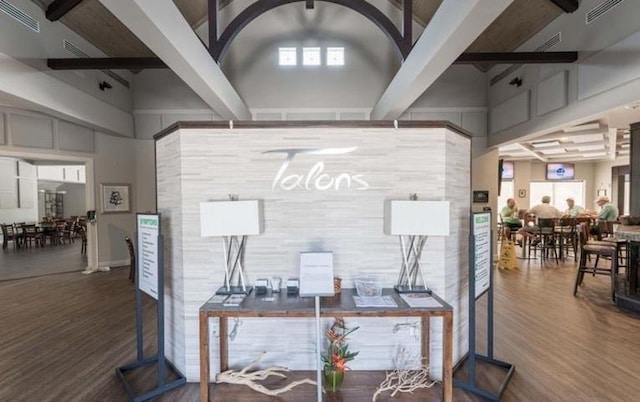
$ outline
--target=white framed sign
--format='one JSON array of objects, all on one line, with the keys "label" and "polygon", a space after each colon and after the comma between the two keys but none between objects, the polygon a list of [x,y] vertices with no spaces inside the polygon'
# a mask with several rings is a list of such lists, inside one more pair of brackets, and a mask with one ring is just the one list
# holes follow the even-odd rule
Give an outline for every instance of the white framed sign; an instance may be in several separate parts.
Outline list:
[{"label": "white framed sign", "polygon": [[299,279],[300,287],[300,297],[327,296],[334,296],[333,275],[333,256],[332,252],[300,252],[300,275]]},{"label": "white framed sign", "polygon": [[491,284],[491,212],[473,213],[474,253],[474,270],[473,272],[475,280],[475,298],[478,299],[484,292],[488,290]]},{"label": "white framed sign", "polygon": [[158,242],[160,222],[160,216],[156,214],[137,214],[137,220],[136,224],[137,228],[137,268],[138,288],[150,296],[157,300],[158,296],[159,279],[158,275],[159,271],[159,257]]}]

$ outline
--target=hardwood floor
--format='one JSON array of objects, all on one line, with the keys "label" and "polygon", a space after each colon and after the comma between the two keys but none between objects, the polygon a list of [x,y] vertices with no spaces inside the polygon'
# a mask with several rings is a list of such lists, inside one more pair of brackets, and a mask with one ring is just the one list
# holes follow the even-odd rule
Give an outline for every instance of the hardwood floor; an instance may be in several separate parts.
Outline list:
[{"label": "hardwood floor", "polygon": [[[576,298],[572,295],[575,270],[573,263],[564,265],[548,264],[542,268],[535,262],[525,263],[516,271],[495,271],[495,354],[497,358],[515,364],[516,370],[503,396],[503,401],[636,401],[640,392],[640,318],[619,311],[610,300],[608,278],[587,276]],[[134,286],[127,280],[128,268],[118,268],[110,272],[85,275],[70,273],[0,283],[0,397],[0,401],[127,401],[124,388],[115,375],[115,368],[135,360],[135,337]],[[215,401],[290,401],[315,400],[315,389],[307,386],[278,397],[268,397],[239,386],[211,385]],[[362,372],[348,373],[341,393],[325,397],[325,401],[368,402],[380,377]],[[157,399],[161,401],[199,401],[198,384],[189,384]],[[386,393],[378,401],[440,401],[438,387],[428,391],[391,397]],[[155,329],[155,304],[147,300],[145,304],[145,333],[149,351],[156,350],[152,340]],[[153,372],[136,374],[135,385],[139,390],[153,386]],[[482,399],[454,387],[454,401],[480,401]],[[496,382],[481,370],[481,385]]]},{"label": "hardwood floor", "polygon": [[12,243],[5,249],[0,249],[0,281],[55,274],[64,272],[81,271],[85,269],[87,265],[87,259],[86,254],[81,254],[81,242],[79,238],[74,243],[40,247],[33,246],[14,249]]}]

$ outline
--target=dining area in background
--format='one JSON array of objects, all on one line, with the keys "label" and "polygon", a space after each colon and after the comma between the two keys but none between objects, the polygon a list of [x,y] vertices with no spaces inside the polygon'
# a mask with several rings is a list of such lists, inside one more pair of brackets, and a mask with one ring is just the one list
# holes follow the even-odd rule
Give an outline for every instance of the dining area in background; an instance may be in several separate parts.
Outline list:
[{"label": "dining area in background", "polygon": [[46,219],[38,223],[28,222],[1,223],[0,226],[2,230],[3,250],[16,250],[36,247],[72,245],[76,239],[83,237],[83,231],[86,231],[86,221],[83,217],[75,216],[67,219]]}]

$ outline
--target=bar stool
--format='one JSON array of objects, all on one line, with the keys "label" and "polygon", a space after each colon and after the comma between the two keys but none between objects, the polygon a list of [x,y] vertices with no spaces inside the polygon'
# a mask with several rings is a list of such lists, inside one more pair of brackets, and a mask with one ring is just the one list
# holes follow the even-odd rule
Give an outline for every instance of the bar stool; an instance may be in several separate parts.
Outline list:
[{"label": "bar stool", "polygon": [[628,271],[629,251],[628,243],[626,239],[619,239],[614,236],[613,227],[614,222],[610,221],[602,221],[598,223],[599,227],[599,231],[602,237],[602,242],[606,242],[615,245],[618,256],[618,269],[623,268],[625,269],[625,273]]},{"label": "bar stool", "polygon": [[[609,275],[611,280],[611,296],[613,301],[615,301],[615,282],[618,272],[618,251],[613,243],[601,241],[586,241],[588,234],[585,226],[582,226],[581,247],[580,258],[573,293],[575,297],[577,294],[578,286],[582,285],[585,273],[596,275]],[[598,261],[601,256],[611,261],[610,267],[606,268],[602,267],[598,267]],[[589,266],[590,256],[596,256],[593,266]]]}]

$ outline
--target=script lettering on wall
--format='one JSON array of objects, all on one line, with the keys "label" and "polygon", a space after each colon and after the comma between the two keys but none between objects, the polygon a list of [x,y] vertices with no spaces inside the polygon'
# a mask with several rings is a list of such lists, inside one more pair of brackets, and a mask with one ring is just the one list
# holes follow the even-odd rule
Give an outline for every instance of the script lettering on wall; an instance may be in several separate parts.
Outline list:
[{"label": "script lettering on wall", "polygon": [[355,146],[353,147],[337,148],[292,148],[271,150],[262,152],[262,154],[279,153],[285,154],[285,159],[281,165],[273,181],[272,186],[273,191],[278,188],[287,191],[297,189],[301,189],[310,191],[315,190],[338,190],[342,189],[367,190],[370,186],[361,173],[352,174],[348,173],[340,173],[336,175],[331,175],[325,172],[325,162],[317,162],[306,173],[293,173],[288,169],[297,155],[319,155],[330,156],[345,155],[354,151],[359,147]]}]

